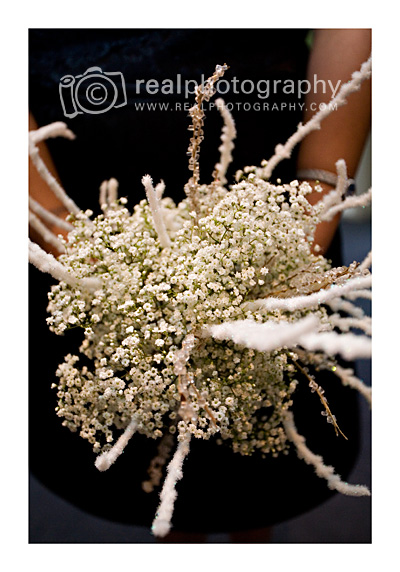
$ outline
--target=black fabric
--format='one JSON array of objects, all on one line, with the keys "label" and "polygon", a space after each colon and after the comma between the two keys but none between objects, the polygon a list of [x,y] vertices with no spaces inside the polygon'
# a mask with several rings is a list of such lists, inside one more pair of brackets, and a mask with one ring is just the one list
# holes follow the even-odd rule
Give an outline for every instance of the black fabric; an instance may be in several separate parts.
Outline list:
[{"label": "black fabric", "polygon": [[[136,79],[173,79],[180,73],[183,81],[210,75],[218,62],[231,66],[227,73],[241,80],[304,79],[308,53],[305,41],[307,30],[30,30],[30,108],[40,126],[59,120],[64,120],[77,136],[76,141],[50,140],[49,147],[64,187],[81,208],[97,210],[99,185],[105,178],[116,177],[120,183],[120,195],[128,197],[130,207],[145,196],[139,179],[148,172],[156,181],[162,178],[166,183],[166,195],[178,200],[183,197],[183,187],[189,176],[186,153],[189,140],[187,111],[138,110],[137,103],[166,101],[192,104],[193,96],[186,100],[182,94],[149,96],[144,91],[136,93]],[[77,353],[82,334],[74,329],[60,338],[49,332],[46,323],[47,292],[54,280],[30,267],[30,418],[29,427],[31,472],[44,484],[62,497],[88,512],[116,521],[150,526],[158,504],[158,491],[150,494],[142,492],[141,485],[157,444],[139,435],[134,437],[123,454],[108,472],[100,473],[95,469],[91,445],[62,426],[55,413],[56,391],[50,389],[57,366],[67,353]],[[232,453],[228,446],[193,439],[189,456],[184,464],[184,478],[179,484],[173,520],[174,529],[187,531],[224,532],[268,526],[291,518],[321,503],[332,495],[325,482],[314,475],[313,469],[298,459],[295,452],[277,458],[245,457]],[[336,436],[332,428],[320,414],[321,406],[318,397],[310,392],[306,381],[296,389],[293,411],[299,432],[305,435],[311,450],[320,455],[345,478],[353,466],[358,450],[358,418],[357,397],[352,390],[343,388],[333,375],[326,373],[318,379],[348,441]],[[270,111],[260,111],[253,104],[261,102],[257,94],[226,94],[226,101],[252,104],[252,110],[232,109],[238,133],[230,175],[246,164],[257,164],[272,155],[275,144],[286,141],[301,119],[301,106],[272,111],[272,104],[282,102],[283,93],[269,98]],[[79,75],[91,66],[100,66],[105,71],[120,71],[125,77],[128,105],[96,115],[84,114],[65,119],[59,97],[59,80],[66,74]],[[211,108],[206,118],[204,143],[201,150],[201,180],[208,183],[218,155],[221,120],[217,111]],[[287,181],[294,178],[295,154],[291,161],[284,161],[273,175]],[[335,264],[340,263],[340,242],[338,236],[329,255]],[[287,103],[298,104],[297,94],[287,95]]]},{"label": "black fabric", "polygon": [[[235,143],[234,161],[229,172],[231,177],[237,169],[249,164],[258,164],[273,153],[274,146],[292,134],[302,116],[297,93],[285,93],[280,89],[265,99],[258,97],[256,85],[259,80],[279,81],[304,79],[308,51],[305,42],[306,30],[121,30],[39,30],[30,32],[30,107],[39,125],[63,119],[78,137],[74,143],[57,139],[48,142],[64,185],[83,209],[98,203],[98,187],[104,179],[113,176],[119,180],[121,195],[128,195],[133,204],[145,195],[139,180],[148,172],[156,182],[162,178],[166,182],[168,195],[176,199],[183,198],[183,187],[190,175],[186,153],[189,142],[188,107],[194,103],[194,95],[187,98],[175,88],[173,94],[149,94],[142,89],[137,93],[137,80],[170,79],[177,84],[179,74],[182,92],[186,81],[206,78],[213,73],[216,64],[227,63],[230,67],[224,78],[230,82],[237,78],[237,89],[246,80],[252,80],[256,86],[252,94],[234,93],[234,85],[224,98],[236,107],[232,111],[237,125],[238,137]],[[98,115],[84,114],[71,118],[64,118],[59,93],[59,80],[66,74],[76,76],[97,65],[105,72],[120,71],[125,79],[128,105]],[[210,182],[213,168],[219,157],[220,133],[222,122],[218,111],[213,107],[206,117],[204,141],[201,148],[201,181]],[[274,177],[294,178],[293,161],[287,161],[277,168]],[[170,103],[168,111],[158,109],[138,111],[138,104]],[[273,104],[287,104],[283,110],[265,111],[252,106],[266,102],[272,110]],[[183,110],[175,110],[174,104],[180,102]],[[244,103],[253,107],[251,111],[243,110]],[[250,84],[244,84],[245,91],[250,91]]]}]

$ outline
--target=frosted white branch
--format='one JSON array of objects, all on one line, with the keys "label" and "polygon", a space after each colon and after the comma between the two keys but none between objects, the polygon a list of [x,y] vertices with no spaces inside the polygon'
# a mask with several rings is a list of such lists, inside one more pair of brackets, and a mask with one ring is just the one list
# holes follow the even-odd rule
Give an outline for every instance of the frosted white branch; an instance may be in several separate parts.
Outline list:
[{"label": "frosted white branch", "polygon": [[78,286],[92,291],[101,287],[102,283],[100,279],[93,277],[79,278],[71,272],[51,254],[46,252],[38,245],[28,239],[29,247],[29,261],[41,271],[49,274],[59,281],[63,281],[74,287]]},{"label": "frosted white branch", "polygon": [[341,381],[343,385],[349,386],[357,390],[367,400],[370,405],[372,404],[372,389],[366,385],[358,378],[354,375],[354,371],[349,368],[343,368],[342,366],[336,365],[335,375],[337,375]]},{"label": "frosted white branch", "polygon": [[367,358],[371,357],[372,349],[372,345],[371,338],[363,335],[357,335],[348,333],[324,332],[306,334],[298,339],[299,345],[310,351],[323,351],[329,355],[335,355],[339,354],[348,360],[359,358]]},{"label": "frosted white branch", "polygon": [[294,345],[302,335],[317,330],[320,321],[314,316],[309,316],[296,322],[286,323],[267,322],[263,323],[258,323],[251,320],[240,320],[232,322],[228,322],[216,325],[205,326],[202,333],[204,335],[209,335],[215,339],[220,340],[230,340],[237,344],[260,351],[269,352],[281,347]]},{"label": "frosted white branch", "polygon": [[337,179],[336,190],[339,196],[343,196],[345,193],[348,185],[347,172],[346,164],[343,159],[339,159],[335,164],[337,172]]},{"label": "frosted white branch", "polygon": [[75,134],[67,128],[67,125],[63,122],[55,122],[50,124],[31,131],[29,133],[30,138],[33,143],[36,144],[49,138],[62,137],[72,140],[76,138]]},{"label": "frosted white branch", "polygon": [[219,181],[221,185],[227,184],[226,173],[229,165],[232,161],[233,158],[231,153],[234,148],[233,140],[236,138],[236,129],[234,120],[230,112],[227,108],[223,99],[219,98],[215,102],[219,110],[224,121],[224,124],[221,137],[222,143],[218,150],[220,151],[220,161],[215,166],[216,177]]},{"label": "frosted white branch", "polygon": [[61,122],[57,122],[41,128],[35,131],[29,132],[29,154],[33,163],[41,177],[46,182],[57,198],[61,201],[68,211],[74,214],[78,214],[80,210],[73,200],[68,195],[48,169],[44,162],[40,157],[39,150],[35,144],[50,137],[63,136],[72,139],[76,136],[68,129],[65,124]]},{"label": "frosted white branch", "polygon": [[371,318],[368,316],[364,316],[363,318],[347,317],[343,317],[337,314],[330,316],[330,323],[335,326],[339,328],[343,331],[348,331],[352,328],[359,329],[363,331],[368,335],[372,335]]},{"label": "frosted white branch", "polygon": [[57,236],[46,227],[43,223],[33,212],[29,212],[29,224],[41,235],[45,242],[55,247],[61,253],[65,253],[65,246]]},{"label": "frosted white branch", "polygon": [[349,96],[360,88],[362,82],[366,79],[370,78],[371,74],[371,57],[365,62],[363,63],[359,71],[353,73],[350,81],[342,85],[338,93],[326,106],[322,108],[304,125],[300,123],[297,130],[287,141],[284,145],[280,144],[276,146],[274,155],[269,159],[263,172],[263,176],[268,179],[279,162],[286,158],[290,158],[293,148],[311,132],[320,128],[322,120],[328,116],[334,111],[346,103]]},{"label": "frosted white branch", "polygon": [[111,180],[106,180],[101,183],[100,187],[99,202],[102,209],[106,208],[116,201],[118,197],[118,181],[114,178],[109,179]]},{"label": "frosted white branch", "polygon": [[335,189],[334,189],[329,192],[324,194],[321,199],[318,203],[319,212],[318,216],[321,221],[323,215],[329,211],[333,207],[341,203],[345,192],[347,188],[347,170],[345,162],[342,158],[336,162],[337,180]]},{"label": "frosted white branch", "polygon": [[144,185],[148,201],[152,214],[155,229],[157,233],[162,248],[168,248],[171,244],[162,216],[162,208],[161,203],[153,186],[152,178],[148,175],[145,175],[142,179],[142,184]]},{"label": "frosted white branch", "polygon": [[152,526],[152,530],[155,536],[164,537],[171,530],[171,520],[175,501],[177,497],[177,492],[175,488],[176,483],[182,478],[183,474],[182,468],[183,462],[189,451],[191,433],[186,433],[180,442],[174,455],[167,468],[167,473],[160,496],[160,503]]},{"label": "frosted white branch", "polygon": [[58,228],[63,229],[69,232],[73,229],[73,225],[67,221],[55,215],[39,204],[36,200],[29,196],[29,206],[33,212],[40,216],[44,220],[49,223],[57,226]]},{"label": "frosted white branch", "polygon": [[364,317],[364,312],[361,307],[351,303],[347,300],[344,300],[340,298],[336,298],[336,299],[328,301],[327,303],[335,312],[342,310],[348,314],[360,319]]},{"label": "frosted white branch", "polygon": [[321,290],[312,294],[286,298],[269,297],[265,299],[260,299],[247,303],[246,306],[250,309],[262,308],[268,310],[285,310],[292,311],[316,306],[328,302],[334,298],[349,295],[352,291],[356,291],[366,287],[371,286],[372,276],[357,276],[348,280],[346,283],[334,285],[326,290]]},{"label": "frosted white branch", "polygon": [[106,180],[101,183],[99,190],[99,200],[100,208],[103,209],[107,208],[108,204],[107,203],[107,182]]},{"label": "frosted white branch", "polygon": [[371,299],[372,299],[372,294],[371,290],[363,289],[357,289],[355,290],[350,292],[346,294],[346,297],[352,300],[354,300],[358,298]]},{"label": "frosted white branch", "polygon": [[118,198],[118,182],[115,178],[111,178],[108,182],[108,203],[111,204],[115,202]]},{"label": "frosted white branch", "polygon": [[137,427],[137,422],[134,416],[131,421],[123,433],[114,445],[110,450],[103,453],[96,458],[95,464],[96,468],[100,471],[106,471],[116,460],[123,452],[126,446],[133,435],[136,431]]},{"label": "frosted white branch", "polygon": [[34,243],[28,238],[29,246],[29,261],[40,270],[45,273],[48,273],[56,279],[60,281],[64,281],[72,286],[77,286],[78,282],[78,278],[70,272],[51,254],[46,252],[38,245]]},{"label": "frosted white branch", "polygon": [[366,270],[370,268],[372,263],[372,251],[370,251],[362,262],[359,267],[359,270],[362,271]]},{"label": "frosted white branch", "polygon": [[165,190],[165,183],[162,179],[156,186],[155,189],[156,195],[158,200],[162,200],[161,199]]},{"label": "frosted white branch", "polygon": [[368,205],[371,201],[372,197],[372,189],[369,189],[368,191],[360,195],[350,196],[343,200],[340,204],[333,206],[323,214],[319,217],[321,221],[327,221],[331,220],[334,216],[340,212],[349,208],[359,207]]},{"label": "frosted white branch", "polygon": [[326,479],[329,488],[337,491],[343,494],[353,496],[370,496],[371,493],[367,487],[362,485],[352,485],[341,480],[340,476],[335,473],[332,466],[325,465],[322,457],[313,453],[305,444],[305,438],[297,432],[292,412],[287,412],[283,423],[287,437],[296,447],[298,457],[313,466],[318,477]]},{"label": "frosted white branch", "polygon": [[327,212],[330,208],[336,205],[341,202],[342,198],[340,194],[338,193],[337,188],[335,188],[323,195],[321,199],[317,203],[321,210],[320,212],[323,213]]}]

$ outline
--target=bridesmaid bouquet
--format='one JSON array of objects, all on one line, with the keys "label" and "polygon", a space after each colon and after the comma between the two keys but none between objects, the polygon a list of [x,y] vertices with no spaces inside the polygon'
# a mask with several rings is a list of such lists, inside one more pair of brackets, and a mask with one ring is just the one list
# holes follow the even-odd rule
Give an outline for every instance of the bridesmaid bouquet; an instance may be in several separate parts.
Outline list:
[{"label": "bridesmaid bouquet", "polygon": [[[319,395],[322,412],[336,433],[344,436],[323,392],[309,368],[334,370],[339,382],[357,389],[370,401],[370,390],[351,371],[340,366],[335,355],[348,359],[371,356],[371,321],[353,301],[371,294],[370,255],[362,262],[333,269],[325,258],[311,250],[316,225],[348,207],[368,204],[371,193],[346,198],[347,180],[345,161],[337,161],[337,187],[312,207],[306,197],[313,190],[307,182],[272,185],[269,181],[273,169],[307,133],[318,127],[331,108],[321,110],[259,167],[250,166],[236,173],[235,182],[228,187],[225,177],[236,133],[234,122],[222,100],[216,100],[224,121],[220,159],[210,184],[199,184],[199,155],[204,119],[203,103],[213,96],[216,82],[228,68],[224,64],[197,90],[196,101],[190,112],[193,132],[188,153],[192,176],[185,187],[186,197],[179,205],[164,195],[163,181],[155,185],[148,174],[142,180],[147,197],[129,213],[124,196],[118,199],[116,179],[104,182],[100,189],[101,215],[93,219],[91,211],[82,212],[49,173],[38,153],[37,142],[53,136],[75,137],[63,123],[55,123],[30,133],[30,153],[35,166],[71,213],[68,221],[56,221],[69,230],[68,240],[49,234],[39,219],[55,222],[54,217],[31,199],[31,221],[62,253],[57,259],[30,241],[30,261],[58,281],[49,294],[48,325],[57,335],[72,327],[82,327],[84,338],[79,351],[91,361],[91,368],[79,364],[79,356],[69,354],[57,369],[57,414],[68,428],[89,441],[97,455],[95,465],[101,472],[111,467],[136,431],[160,442],[157,456],[152,462],[144,489],[150,491],[161,482],[162,470],[176,442],[176,449],[168,466],[152,531],[162,537],[170,530],[177,481],[182,477],[182,465],[192,438],[208,439],[214,436],[231,444],[234,453],[278,456],[294,445],[300,458],[314,466],[318,476],[326,479],[329,487],[351,495],[370,495],[367,487],[345,483],[323,459],[310,451],[296,428],[291,410],[296,384],[305,382]],[[370,76],[370,59],[340,91],[333,102],[338,106]]]}]

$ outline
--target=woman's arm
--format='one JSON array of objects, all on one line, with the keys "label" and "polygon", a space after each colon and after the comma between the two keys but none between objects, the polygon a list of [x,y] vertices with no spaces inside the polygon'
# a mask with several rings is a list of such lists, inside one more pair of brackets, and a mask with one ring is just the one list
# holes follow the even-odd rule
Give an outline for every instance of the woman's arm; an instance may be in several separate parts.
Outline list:
[{"label": "woman's arm", "polygon": [[[339,108],[324,120],[320,130],[311,132],[301,143],[298,158],[298,169],[319,169],[336,173],[335,163],[341,158],[345,160],[349,179],[355,176],[358,165],[370,127],[371,109],[371,81],[363,81],[360,90],[350,96],[346,105]],[[319,29],[314,32],[314,40],[308,67],[307,79],[314,87],[314,79],[323,80],[327,88],[324,94],[322,90],[323,83],[316,83],[319,89],[316,93],[311,90],[306,96],[304,122],[308,121],[318,109],[321,103],[329,103],[332,93],[327,80],[334,86],[341,85],[349,80],[353,72],[359,69],[362,63],[367,60],[371,52],[371,29]],[[340,217],[336,216],[332,221],[322,223],[318,226],[315,237],[315,243],[321,247],[320,253],[326,252],[336,230]],[[308,197],[311,205],[320,200],[321,194],[314,192]],[[324,192],[329,192],[333,186],[322,184]],[[309,180],[311,184],[316,182]]]}]

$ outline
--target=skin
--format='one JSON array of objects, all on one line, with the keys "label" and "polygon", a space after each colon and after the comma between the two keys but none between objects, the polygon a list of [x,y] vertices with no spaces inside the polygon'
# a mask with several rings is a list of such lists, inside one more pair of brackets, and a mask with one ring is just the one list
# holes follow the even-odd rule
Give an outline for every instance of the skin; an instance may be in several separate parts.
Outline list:
[{"label": "skin", "polygon": [[[370,127],[371,105],[371,81],[364,81],[359,92],[351,95],[346,105],[333,112],[322,124],[321,129],[312,133],[302,142],[299,150],[298,169],[321,169],[336,173],[335,163],[341,158],[345,160],[349,178],[354,178]],[[313,47],[309,61],[307,79],[313,84],[314,73],[320,80],[330,80],[334,86],[340,80],[341,84],[347,82],[354,71],[359,69],[362,63],[367,60],[371,52],[371,31],[367,29],[320,29],[315,31]],[[34,167],[30,163],[30,194],[46,208],[64,219],[68,213],[50,191],[37,173]],[[230,543],[266,543],[270,540],[271,528],[255,529],[230,534]],[[314,242],[320,246],[319,253],[324,253],[329,245],[335,232],[340,219],[339,214],[332,221],[322,223],[318,226]],[[320,104],[329,102],[331,94],[329,87],[326,94],[320,92],[306,94],[304,122],[308,121]],[[206,543],[207,535],[173,531],[158,542],[171,543]],[[39,147],[43,158],[53,175],[57,178],[57,173],[45,144],[41,143]],[[45,249],[57,255],[56,251],[31,231],[31,237]],[[320,200],[322,194],[314,192],[308,197],[311,205]],[[37,126],[31,113],[29,119],[29,128],[34,130]],[[333,187],[322,183],[324,193],[329,192]],[[51,228],[56,234],[65,232],[58,228]],[[311,186],[315,185],[315,181],[309,180]]]},{"label": "skin", "polygon": [[[354,178],[370,128],[371,112],[371,80],[364,81],[359,91],[349,97],[347,104],[335,111],[323,121],[321,129],[310,133],[301,143],[298,159],[298,169],[322,169],[336,174],[335,163],[340,159],[344,159],[347,166],[348,178]],[[359,69],[362,63],[367,60],[371,52],[371,31],[367,29],[321,29],[315,31],[313,47],[309,61],[307,79],[313,84],[314,73],[319,80],[330,80],[334,86],[339,80],[341,85],[349,80],[353,72]],[[321,247],[320,253],[324,253],[329,245],[340,221],[340,214],[331,221],[322,223],[318,226],[315,237],[315,243]],[[331,95],[329,87],[324,95],[321,90],[317,93],[306,94],[304,122],[309,121],[320,103],[328,103]],[[314,192],[308,199],[312,205],[321,198],[321,194]],[[325,194],[333,189],[330,185],[321,184]],[[314,187],[315,181],[308,180]],[[309,109],[313,102],[313,110]]]}]

